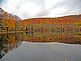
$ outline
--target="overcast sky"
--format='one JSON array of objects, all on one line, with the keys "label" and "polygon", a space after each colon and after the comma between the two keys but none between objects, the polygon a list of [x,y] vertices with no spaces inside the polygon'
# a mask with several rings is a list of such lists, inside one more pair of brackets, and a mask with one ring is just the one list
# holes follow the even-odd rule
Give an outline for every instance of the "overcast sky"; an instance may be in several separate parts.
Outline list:
[{"label": "overcast sky", "polygon": [[68,15],[81,14],[81,0],[0,0],[0,6],[6,11],[13,14],[17,15],[21,18],[24,19],[28,18],[41,17],[55,17],[64,16]]}]

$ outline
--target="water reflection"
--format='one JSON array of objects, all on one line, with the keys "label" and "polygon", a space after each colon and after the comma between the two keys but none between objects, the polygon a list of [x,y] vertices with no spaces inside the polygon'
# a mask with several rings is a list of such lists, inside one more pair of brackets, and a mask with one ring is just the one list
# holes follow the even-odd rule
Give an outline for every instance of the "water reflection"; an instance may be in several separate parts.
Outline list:
[{"label": "water reflection", "polygon": [[16,34],[10,33],[0,34],[0,59],[6,54],[10,51],[20,46],[23,41],[28,42],[59,42],[63,43],[76,44],[81,44],[81,36],[71,36],[73,35],[69,36],[63,36],[61,33],[61,35],[53,33],[54,32],[48,32],[50,33],[44,32],[45,33],[39,32],[22,32],[20,33],[14,33]]},{"label": "water reflection", "polygon": [[38,43],[26,42],[22,42],[22,45],[18,48],[12,51],[6,55],[6,56],[1,59],[3,61],[24,61],[22,60],[27,61],[67,61],[65,60],[72,61],[81,61],[81,45],[73,45],[67,44],[53,43]]},{"label": "water reflection", "polygon": [[81,44],[81,35],[74,35],[68,34],[70,35],[65,35],[63,34],[62,36],[62,33],[57,32],[59,33],[49,32],[23,32],[21,36],[23,41],[32,42],[44,42],[42,43],[47,42],[57,42],[71,44]]},{"label": "water reflection", "polygon": [[13,49],[14,49],[20,46],[22,42],[21,40],[21,36],[20,38],[19,34],[12,34],[6,33],[8,34],[0,34],[0,59],[6,54]]}]

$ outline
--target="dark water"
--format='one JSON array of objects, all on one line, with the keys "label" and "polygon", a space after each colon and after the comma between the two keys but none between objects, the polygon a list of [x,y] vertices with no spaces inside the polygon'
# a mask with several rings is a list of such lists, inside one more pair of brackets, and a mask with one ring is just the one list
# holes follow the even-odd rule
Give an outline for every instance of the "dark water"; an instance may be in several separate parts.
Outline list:
[{"label": "dark water", "polygon": [[[58,43],[53,43],[55,42],[51,43],[38,43],[34,42],[36,43],[30,42],[28,42],[26,41],[31,40],[31,36],[34,37],[38,35],[34,35],[29,33],[30,34],[26,33],[22,34],[23,33],[18,33],[16,34],[0,34],[0,61],[81,61],[81,45],[66,44]],[[42,37],[41,35],[40,37]]]}]

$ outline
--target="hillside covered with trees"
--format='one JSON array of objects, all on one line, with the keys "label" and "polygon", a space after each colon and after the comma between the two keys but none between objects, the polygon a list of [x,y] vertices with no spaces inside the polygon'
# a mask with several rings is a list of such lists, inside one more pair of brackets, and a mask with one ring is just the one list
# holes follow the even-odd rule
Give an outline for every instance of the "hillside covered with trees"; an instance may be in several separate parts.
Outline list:
[{"label": "hillside covered with trees", "polygon": [[0,8],[0,33],[10,33],[23,32],[21,36],[22,38],[22,40],[32,42],[56,42],[69,43],[73,43],[77,44],[75,43],[81,44],[81,15],[73,15],[61,17],[51,18],[33,18],[22,20],[17,16],[15,15],[13,15],[4,11],[4,10]]},{"label": "hillside covered with trees", "polygon": [[11,13],[6,12],[2,9],[0,7],[0,32],[5,32],[18,30],[20,29],[18,24],[21,19],[17,16],[15,15],[9,14]]}]

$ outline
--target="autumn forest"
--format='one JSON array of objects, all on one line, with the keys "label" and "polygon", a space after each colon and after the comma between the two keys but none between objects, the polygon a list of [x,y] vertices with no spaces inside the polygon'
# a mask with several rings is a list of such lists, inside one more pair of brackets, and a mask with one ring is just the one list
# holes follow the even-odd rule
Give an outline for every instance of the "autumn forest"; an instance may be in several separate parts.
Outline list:
[{"label": "autumn forest", "polygon": [[13,15],[11,14],[6,12],[2,9],[0,7],[0,34],[5,33],[18,33],[20,32],[25,35],[21,36],[22,40],[30,42],[58,42],[74,44],[81,44],[81,15],[73,15],[61,17],[49,18],[35,18],[25,19],[23,20],[18,17],[19,16]]}]

